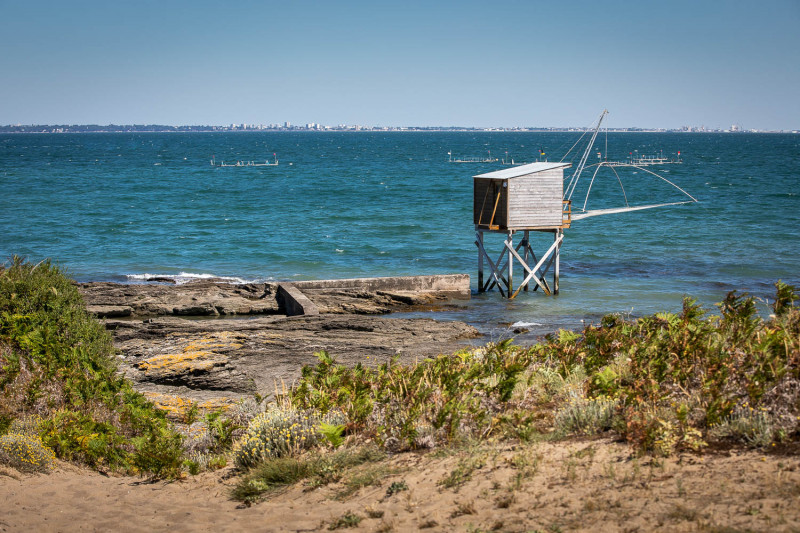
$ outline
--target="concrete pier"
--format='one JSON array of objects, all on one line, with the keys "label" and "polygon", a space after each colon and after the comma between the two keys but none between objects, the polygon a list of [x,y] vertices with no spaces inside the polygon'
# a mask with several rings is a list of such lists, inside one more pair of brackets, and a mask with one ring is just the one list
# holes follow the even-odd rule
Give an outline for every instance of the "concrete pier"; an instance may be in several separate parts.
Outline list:
[{"label": "concrete pier", "polygon": [[470,279],[468,274],[449,274],[445,275],[434,275],[364,278],[304,281],[292,282],[294,286],[301,290],[306,289],[318,290],[327,289],[352,289],[376,292],[404,292],[427,293],[457,299],[469,299],[471,294],[470,289]]}]

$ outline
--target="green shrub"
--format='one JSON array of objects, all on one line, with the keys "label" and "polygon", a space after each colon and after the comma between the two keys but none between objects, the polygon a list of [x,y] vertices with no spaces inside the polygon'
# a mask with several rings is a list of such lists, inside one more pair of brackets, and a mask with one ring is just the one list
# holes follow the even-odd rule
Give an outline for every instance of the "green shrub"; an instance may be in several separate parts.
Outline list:
[{"label": "green shrub", "polygon": [[[612,314],[578,332],[561,331],[528,350],[510,345],[508,341],[480,349],[433,357],[405,367],[393,361],[375,368],[345,367],[324,351],[318,354],[319,365],[303,368],[302,378],[287,396],[296,409],[343,410],[349,423],[347,431],[360,433],[391,449],[415,448],[492,435],[528,439],[551,420],[557,434],[589,434],[611,429],[623,435],[638,451],[666,455],[682,449],[696,450],[706,445],[705,438],[735,438],[759,447],[776,435],[800,435],[800,313],[796,288],[777,282],[773,314],[768,319],[758,314],[755,299],[732,291],[719,305],[719,316],[710,316],[692,299],[686,298],[680,313],[660,313],[635,319]],[[746,403],[771,415],[767,418],[748,418],[734,414],[734,407]]]},{"label": "green shrub", "polygon": [[44,445],[40,437],[34,435],[19,433],[9,433],[0,437],[0,464],[4,464],[25,472],[47,472],[55,465],[55,454],[51,449]]},{"label": "green shrub", "polygon": [[736,409],[720,423],[711,428],[711,434],[717,438],[724,439],[732,439],[743,443],[750,447],[764,448],[773,442],[775,432],[769,415],[764,408],[754,409],[747,406],[743,406]]},{"label": "green shrub", "polygon": [[262,494],[304,479],[310,475],[312,466],[309,462],[295,457],[279,457],[260,463],[245,476],[239,482],[234,488],[231,495],[235,499],[243,501],[257,501]]},{"label": "green shrub", "polygon": [[602,396],[593,398],[574,397],[563,407],[558,410],[555,416],[555,432],[562,435],[577,434],[591,435],[612,429],[618,404],[617,400]]},{"label": "green shrub", "polygon": [[324,438],[336,449],[344,443],[343,433],[345,429],[345,425],[341,425],[325,423],[324,422],[319,425],[319,431]]},{"label": "green shrub", "polygon": [[395,494],[400,492],[410,490],[407,484],[404,480],[392,482],[389,486],[386,491],[386,496],[389,497]]},{"label": "green shrub", "polygon": [[345,513],[336,520],[329,525],[328,529],[333,530],[347,528],[357,527],[364,518],[350,511],[348,511]]},{"label": "green shrub", "polygon": [[775,314],[766,319],[758,313],[754,298],[731,291],[719,305],[720,316],[709,316],[692,300],[686,297],[681,314],[662,313],[633,320],[615,316],[604,317],[599,326],[588,326],[579,334],[561,334],[534,348],[540,361],[559,361],[559,371],[565,376],[576,365],[583,366],[588,377],[583,385],[587,397],[607,395],[620,401],[620,431],[637,449],[664,454],[676,449],[701,447],[706,435],[718,438],[737,438],[751,444],[768,442],[767,418],[743,416],[734,412],[737,405],[747,404],[764,413],[780,413],[782,434],[796,433],[800,404],[800,340],[800,312],[795,305],[798,299],[795,287],[778,282],[773,307]]},{"label": "green shrub", "polygon": [[232,492],[232,498],[245,501],[256,501],[265,493],[276,490],[305,479],[314,487],[340,481],[349,469],[368,463],[378,462],[386,458],[385,454],[373,446],[364,446],[351,449],[339,449],[328,454],[323,450],[313,450],[300,457],[288,456],[266,459],[259,463],[244,474]]},{"label": "green shrub", "polygon": [[629,441],[634,445],[637,452],[644,453],[650,453],[658,456],[667,457],[680,450],[691,450],[696,451],[706,446],[701,430],[691,424],[687,417],[683,416],[683,407],[678,405],[678,409],[663,408],[629,407],[625,409],[625,419],[626,425],[624,431]]},{"label": "green shrub", "polygon": [[372,370],[359,364],[351,368],[340,365],[326,352],[317,353],[318,365],[303,367],[301,381],[289,392],[289,401],[299,409],[315,409],[324,413],[335,408],[341,410],[354,430],[360,431],[392,449],[428,447],[437,443],[446,443],[483,432],[491,428],[497,407],[510,404],[526,369],[532,360],[531,352],[511,345],[509,340],[483,348],[430,358],[410,366],[398,365],[395,359]]},{"label": "green shrub", "polygon": [[245,433],[233,446],[234,464],[240,468],[250,468],[266,460],[293,455],[302,450],[311,448],[320,443],[323,438],[321,431],[322,424],[338,418],[332,414],[324,417],[312,411],[302,411],[273,405],[251,421]]},{"label": "green shrub", "polygon": [[24,418],[30,413],[38,413],[44,420],[40,428],[43,441],[60,457],[89,464],[157,475],[172,475],[178,472],[182,461],[180,439],[169,426],[163,414],[132,388],[131,383],[117,374],[117,365],[110,335],[86,310],[82,297],[73,283],[47,260],[34,266],[15,256],[10,263],[0,267],[0,419],[6,421]]},{"label": "green shrub", "polygon": [[242,427],[234,420],[224,416],[221,411],[214,411],[205,416],[206,431],[211,443],[209,451],[219,453],[230,450],[234,439],[234,432]]}]

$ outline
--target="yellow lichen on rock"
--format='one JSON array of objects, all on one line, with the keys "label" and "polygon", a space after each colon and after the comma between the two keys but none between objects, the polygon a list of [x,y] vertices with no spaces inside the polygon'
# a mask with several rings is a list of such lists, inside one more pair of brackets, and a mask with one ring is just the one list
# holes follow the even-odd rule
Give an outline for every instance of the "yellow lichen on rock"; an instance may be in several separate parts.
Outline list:
[{"label": "yellow lichen on rock", "polygon": [[216,411],[227,411],[237,403],[235,399],[222,397],[210,399],[205,401],[197,402],[185,397],[157,392],[147,391],[143,393],[147,399],[153,403],[159,409],[165,411],[168,419],[176,421],[183,421],[187,418],[188,412],[194,408],[197,408],[197,414],[202,415]]},{"label": "yellow lichen on rock", "polygon": [[194,403],[190,400],[179,396],[154,392],[144,391],[143,395],[159,409],[166,412],[168,419],[179,420],[184,418],[186,414],[192,407]]},{"label": "yellow lichen on rock", "polygon": [[198,407],[205,412],[222,411],[227,412],[239,402],[232,398],[221,397],[219,398],[214,398],[198,403]]},{"label": "yellow lichen on rock", "polygon": [[227,331],[209,333],[209,335],[198,339],[193,339],[184,347],[184,351],[197,351],[214,349],[235,350],[240,348],[244,345],[239,340],[245,339],[243,335],[239,333]]},{"label": "yellow lichen on rock", "polygon": [[166,372],[180,372],[190,370],[209,370],[217,365],[227,362],[227,357],[210,351],[190,351],[181,353],[162,354],[152,357],[141,362],[136,366],[147,373],[168,371]]},{"label": "yellow lichen on rock", "polygon": [[148,374],[178,373],[202,371],[208,371],[217,366],[225,365],[228,361],[227,356],[218,352],[236,350],[242,347],[242,343],[236,342],[243,338],[241,334],[228,331],[212,332],[204,337],[191,339],[183,338],[177,339],[179,344],[187,343],[180,348],[181,352],[176,352],[156,355],[138,363],[136,367]]}]

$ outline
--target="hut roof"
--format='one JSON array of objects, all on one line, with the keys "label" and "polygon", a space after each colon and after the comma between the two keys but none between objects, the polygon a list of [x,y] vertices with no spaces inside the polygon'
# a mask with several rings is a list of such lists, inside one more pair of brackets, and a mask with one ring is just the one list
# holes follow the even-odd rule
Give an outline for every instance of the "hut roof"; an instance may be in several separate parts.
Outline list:
[{"label": "hut roof", "polygon": [[504,169],[474,176],[474,178],[489,179],[506,179],[524,176],[540,172],[556,169],[561,169],[570,167],[572,163],[541,162],[537,162]]}]

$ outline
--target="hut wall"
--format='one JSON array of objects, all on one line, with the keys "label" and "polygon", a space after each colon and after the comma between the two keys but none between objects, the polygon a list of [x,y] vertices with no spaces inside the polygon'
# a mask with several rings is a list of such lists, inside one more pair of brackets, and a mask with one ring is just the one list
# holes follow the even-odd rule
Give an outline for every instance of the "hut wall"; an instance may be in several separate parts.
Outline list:
[{"label": "hut wall", "polygon": [[509,204],[508,211],[508,228],[560,227],[562,222],[563,172],[560,168],[536,173],[532,175],[510,179],[508,189]]}]

